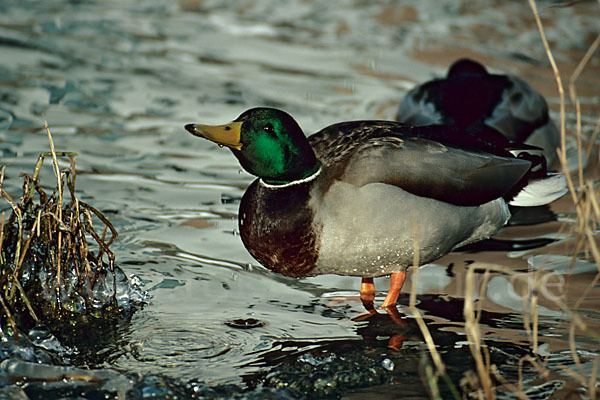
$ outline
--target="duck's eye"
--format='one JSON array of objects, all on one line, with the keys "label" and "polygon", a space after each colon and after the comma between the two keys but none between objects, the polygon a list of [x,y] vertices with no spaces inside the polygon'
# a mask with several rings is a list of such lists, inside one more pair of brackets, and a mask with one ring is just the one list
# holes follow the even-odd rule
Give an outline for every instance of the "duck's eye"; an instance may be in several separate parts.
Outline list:
[{"label": "duck's eye", "polygon": [[265,132],[270,133],[274,133],[274,128],[272,124],[271,123],[267,123],[263,128]]}]

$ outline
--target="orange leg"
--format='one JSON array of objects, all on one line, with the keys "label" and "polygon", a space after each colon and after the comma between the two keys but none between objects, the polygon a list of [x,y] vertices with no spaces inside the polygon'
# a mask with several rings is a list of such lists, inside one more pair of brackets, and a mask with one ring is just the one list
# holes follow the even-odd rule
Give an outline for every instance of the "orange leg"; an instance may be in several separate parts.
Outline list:
[{"label": "orange leg", "polygon": [[[392,273],[391,278],[390,289],[382,305],[382,308],[386,309],[390,307],[395,307],[398,297],[403,285],[406,278],[406,271],[401,271],[403,272]],[[362,293],[362,286],[361,288],[361,295]]]},{"label": "orange leg", "polygon": [[373,278],[367,278],[363,277],[362,279],[360,293],[360,298],[366,310],[370,311],[374,309],[375,287],[373,282]]}]

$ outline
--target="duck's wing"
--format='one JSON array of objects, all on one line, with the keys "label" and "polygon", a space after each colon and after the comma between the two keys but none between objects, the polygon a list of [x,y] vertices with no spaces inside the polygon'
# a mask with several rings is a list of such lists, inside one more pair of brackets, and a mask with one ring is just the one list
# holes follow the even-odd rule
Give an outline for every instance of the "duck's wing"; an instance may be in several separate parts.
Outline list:
[{"label": "duck's wing", "polygon": [[532,164],[528,161],[515,158],[502,157],[475,150],[462,149],[420,137],[395,135],[369,138],[354,148],[352,152],[338,161],[339,179],[358,186],[362,186],[372,183],[384,183],[397,186],[413,194],[434,199],[461,206],[476,206],[506,195],[521,179],[527,172]]}]

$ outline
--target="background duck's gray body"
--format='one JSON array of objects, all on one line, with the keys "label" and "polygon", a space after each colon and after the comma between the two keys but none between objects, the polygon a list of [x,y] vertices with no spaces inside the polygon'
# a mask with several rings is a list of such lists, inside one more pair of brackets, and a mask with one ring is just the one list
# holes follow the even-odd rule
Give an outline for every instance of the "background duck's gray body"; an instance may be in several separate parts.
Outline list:
[{"label": "background duck's gray body", "polygon": [[[484,71],[482,75],[452,77],[447,79],[462,79],[462,83],[456,88],[444,86],[446,78],[437,79],[411,89],[402,100],[397,111],[396,120],[411,125],[454,124],[455,115],[447,115],[448,111],[441,108],[442,104],[437,104],[439,93],[433,94],[429,90],[442,92],[448,102],[462,104],[471,96],[480,96],[483,103],[487,99],[493,107],[480,115],[481,121],[474,119],[470,122],[482,122],[503,135],[511,142],[528,144],[542,148],[549,167],[557,164],[556,148],[560,145],[560,134],[548,114],[548,107],[544,97],[523,80],[514,76],[489,74]],[[491,100],[485,96],[492,96]]]},{"label": "background duck's gray body", "polygon": [[[485,123],[503,134],[511,141],[524,143],[542,148],[549,166],[554,165],[558,162],[556,149],[560,146],[560,135],[553,121],[548,116],[548,108],[545,99],[528,84],[519,78],[511,76],[510,78],[512,85],[506,89],[505,94],[491,116],[486,119]],[[519,119],[537,127],[525,138],[521,138],[515,128],[515,124]]]}]

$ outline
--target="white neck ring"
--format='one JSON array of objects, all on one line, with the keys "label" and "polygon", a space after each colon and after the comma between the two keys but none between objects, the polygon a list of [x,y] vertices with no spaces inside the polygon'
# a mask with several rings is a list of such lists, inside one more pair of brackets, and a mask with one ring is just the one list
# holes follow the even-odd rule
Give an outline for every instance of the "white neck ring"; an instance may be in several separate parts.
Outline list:
[{"label": "white neck ring", "polygon": [[265,182],[261,179],[259,179],[260,184],[265,187],[270,188],[276,188],[276,189],[288,187],[295,185],[304,183],[309,182],[315,179],[320,174],[322,167],[318,167],[320,168],[314,173],[302,179],[283,184],[270,184]]}]

